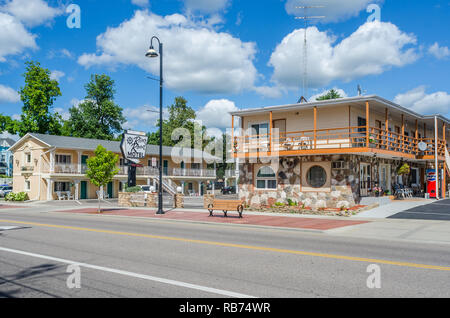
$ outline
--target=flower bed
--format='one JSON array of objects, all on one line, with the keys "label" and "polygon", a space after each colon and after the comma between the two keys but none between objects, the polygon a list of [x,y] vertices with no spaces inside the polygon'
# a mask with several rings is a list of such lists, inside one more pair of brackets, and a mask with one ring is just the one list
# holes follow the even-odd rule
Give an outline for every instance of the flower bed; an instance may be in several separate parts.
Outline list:
[{"label": "flower bed", "polygon": [[246,208],[247,211],[254,212],[282,213],[287,214],[315,215],[334,216],[339,216],[348,217],[359,213],[367,209],[367,206],[358,205],[347,209],[329,208],[317,209],[313,209],[309,207],[291,206],[286,205],[284,206],[275,206],[275,205],[271,207],[269,206],[264,206],[259,209],[251,208]]}]

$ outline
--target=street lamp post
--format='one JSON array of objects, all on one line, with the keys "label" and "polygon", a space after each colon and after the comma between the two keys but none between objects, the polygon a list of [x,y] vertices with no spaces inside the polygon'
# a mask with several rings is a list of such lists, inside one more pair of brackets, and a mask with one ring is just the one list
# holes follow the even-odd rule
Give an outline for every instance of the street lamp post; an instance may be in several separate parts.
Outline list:
[{"label": "street lamp post", "polygon": [[[155,58],[159,56],[160,58],[160,119],[160,140],[159,145],[160,149],[159,154],[159,178],[158,205],[158,209],[157,214],[159,215],[166,214],[163,210],[163,172],[162,168],[163,158],[163,126],[162,128],[163,122],[163,45],[159,39],[154,35],[151,39],[151,43],[150,48],[147,52],[145,56],[151,58]],[[153,46],[153,41],[155,38],[159,44],[159,55],[156,51]]]}]

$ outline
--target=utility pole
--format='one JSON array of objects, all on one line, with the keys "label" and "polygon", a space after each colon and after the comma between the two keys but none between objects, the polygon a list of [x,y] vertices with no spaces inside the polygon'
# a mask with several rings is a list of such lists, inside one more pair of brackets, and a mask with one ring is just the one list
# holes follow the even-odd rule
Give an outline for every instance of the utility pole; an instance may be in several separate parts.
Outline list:
[{"label": "utility pole", "polygon": [[307,44],[307,33],[308,21],[314,19],[321,19],[326,17],[324,16],[308,16],[308,12],[307,11],[308,9],[317,8],[324,8],[324,6],[299,6],[295,8],[297,9],[301,9],[305,10],[303,16],[299,16],[295,19],[304,20],[304,39],[303,62],[303,98],[300,98],[300,101],[307,101],[306,99],[308,96],[308,60],[307,53],[308,55]]}]

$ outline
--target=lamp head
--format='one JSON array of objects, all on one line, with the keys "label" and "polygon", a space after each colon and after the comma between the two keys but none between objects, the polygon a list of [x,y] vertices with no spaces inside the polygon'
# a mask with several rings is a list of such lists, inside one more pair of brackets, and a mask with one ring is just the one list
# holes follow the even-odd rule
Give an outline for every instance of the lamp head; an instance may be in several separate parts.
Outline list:
[{"label": "lamp head", "polygon": [[159,56],[159,55],[153,47],[152,45],[145,55],[146,57],[150,58],[154,58]]}]

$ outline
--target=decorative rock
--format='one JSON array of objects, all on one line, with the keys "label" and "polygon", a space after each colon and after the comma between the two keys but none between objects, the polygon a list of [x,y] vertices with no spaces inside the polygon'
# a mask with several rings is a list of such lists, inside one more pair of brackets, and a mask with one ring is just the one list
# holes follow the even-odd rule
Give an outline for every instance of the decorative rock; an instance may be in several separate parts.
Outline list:
[{"label": "decorative rock", "polygon": [[322,200],[318,200],[315,204],[315,208],[318,209],[323,209],[327,208],[327,206],[326,202]]},{"label": "decorative rock", "polygon": [[349,209],[350,207],[350,203],[346,201],[342,201],[338,202],[336,206],[337,208],[342,210],[343,209]]}]

